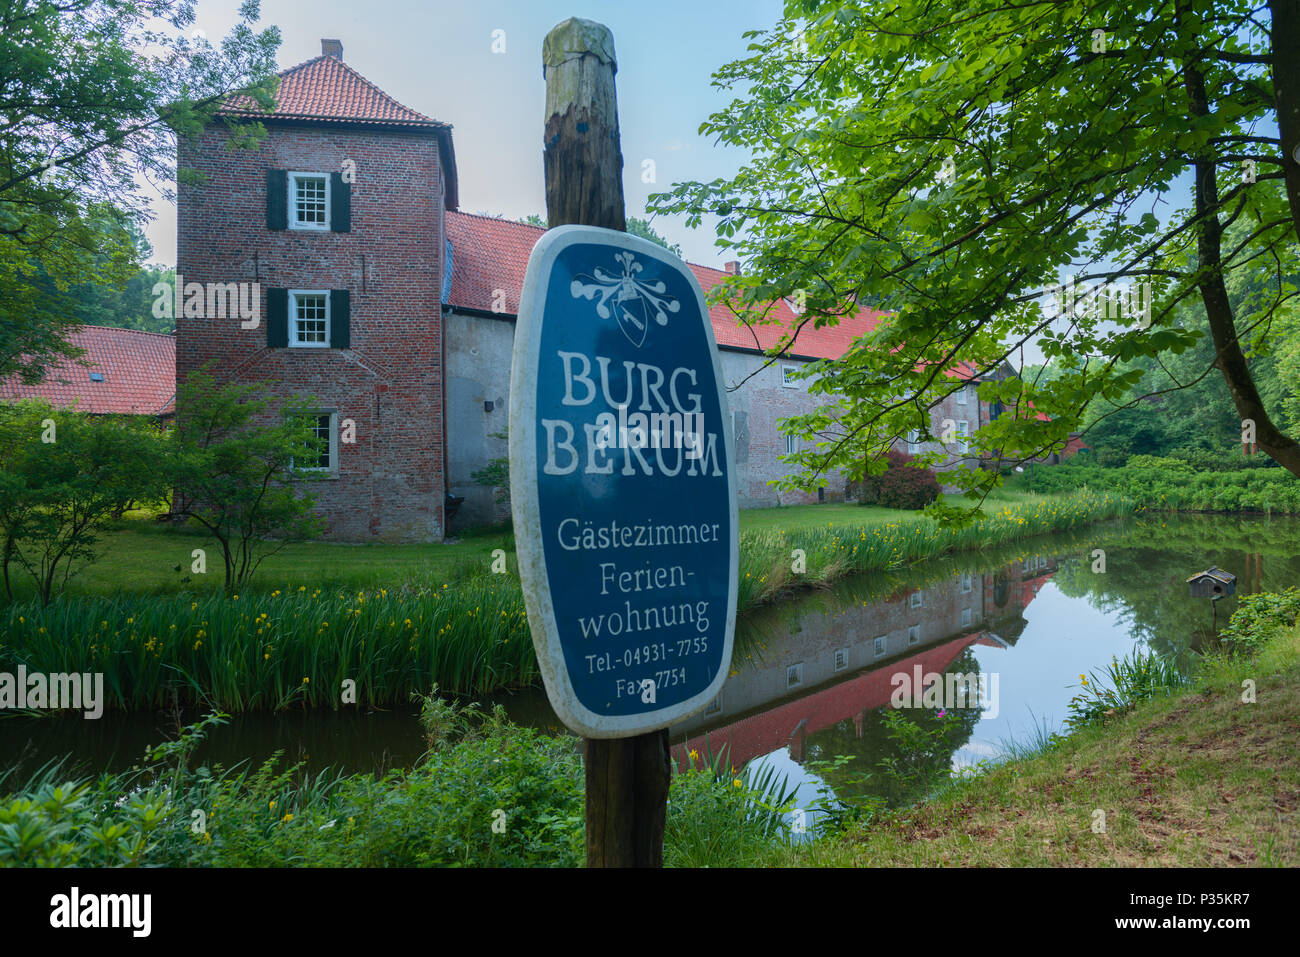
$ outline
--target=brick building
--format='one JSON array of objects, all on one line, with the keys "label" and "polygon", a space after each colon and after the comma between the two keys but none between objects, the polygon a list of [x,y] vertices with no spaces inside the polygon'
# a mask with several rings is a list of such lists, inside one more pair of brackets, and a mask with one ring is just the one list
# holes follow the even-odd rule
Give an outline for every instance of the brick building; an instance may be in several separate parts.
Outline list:
[{"label": "brick building", "polygon": [[[178,166],[204,174],[204,185],[179,185],[177,272],[199,293],[224,284],[250,284],[261,310],[256,325],[199,308],[177,316],[176,376],[210,365],[218,378],[261,383],[277,396],[313,395],[319,432],[329,443],[315,471],[314,495],[329,524],[327,536],[345,540],[436,540],[448,532],[447,496],[464,499],[449,530],[503,517],[492,490],[474,483],[473,473],[504,454],[514,322],[528,256],[542,229],[459,212],[451,127],[398,103],[345,64],[339,41],[324,40],[321,56],[283,72],[274,114],[258,114],[268,133],[256,149],[228,150],[224,126],[215,123],[195,143],[181,143]],[[823,497],[777,492],[767,483],[789,470],[779,459],[798,441],[780,434],[778,422],[818,401],[790,371],[814,359],[839,357],[880,315],[866,310],[833,328],[801,330],[788,357],[768,366],[763,353],[781,334],[774,326],[741,327],[723,307],[710,313],[730,394],[742,507],[844,499],[845,482],[834,475]],[[934,411],[936,425],[949,416],[973,432],[989,415],[972,391],[961,390]],[[726,271],[691,265],[705,292],[724,279]],[[784,325],[797,321],[788,302],[775,307]],[[252,104],[233,101],[227,111],[252,116]]]},{"label": "brick building", "polygon": [[[344,539],[433,540],[444,535],[443,327],[439,308],[446,210],[457,207],[455,162],[450,127],[399,104],[346,65],[337,41],[323,41],[323,55],[282,73],[276,113],[260,116],[268,134],[256,150],[227,149],[225,127],[213,123],[198,142],[180,144],[178,166],[204,174],[204,185],[179,184],[177,267],[188,291],[191,284],[255,283],[262,313],[256,326],[226,318],[177,315],[177,379],[209,363],[218,378],[257,382],[277,396],[312,395],[317,403],[319,430],[329,439],[313,493],[329,522],[328,537]],[[231,113],[252,107],[235,101]]]}]

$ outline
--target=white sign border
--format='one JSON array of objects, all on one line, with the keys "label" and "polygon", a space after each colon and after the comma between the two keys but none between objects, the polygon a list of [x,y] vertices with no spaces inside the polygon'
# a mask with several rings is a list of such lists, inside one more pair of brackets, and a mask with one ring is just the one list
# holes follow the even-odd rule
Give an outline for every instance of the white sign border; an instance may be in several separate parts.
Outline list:
[{"label": "white sign border", "polygon": [[[733,653],[738,584],[738,512],[733,433],[718,350],[704,295],[689,266],[657,244],[626,233],[591,226],[565,225],[548,230],[534,246],[528,263],[517,317],[512,358],[509,415],[509,449],[511,502],[521,586],[538,663],[552,705],[565,725],[588,739],[627,737],[669,726],[706,708],[716,697],[728,677]],[[630,251],[669,266],[684,275],[695,294],[711,357],[724,437],[730,519],[729,566],[731,570],[723,652],[718,673],[705,691],[653,714],[603,715],[590,711],[578,699],[568,675],[546,573],[537,481],[537,418],[536,399],[542,319],[548,284],[555,258],[572,244],[589,243]]]}]

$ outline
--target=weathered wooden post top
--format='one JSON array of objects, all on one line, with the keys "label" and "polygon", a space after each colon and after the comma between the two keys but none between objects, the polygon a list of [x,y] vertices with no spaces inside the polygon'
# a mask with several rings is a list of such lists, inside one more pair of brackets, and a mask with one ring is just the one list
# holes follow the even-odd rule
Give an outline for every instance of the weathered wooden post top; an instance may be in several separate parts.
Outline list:
[{"label": "weathered wooden post top", "polygon": [[1211,568],[1193,575],[1186,579],[1188,584],[1191,597],[1208,597],[1217,599],[1235,594],[1236,576],[1220,569],[1216,565]]},{"label": "weathered wooden post top", "polygon": [[546,82],[544,167],[549,227],[583,223],[618,230],[626,230],[622,183],[622,159],[614,78],[617,68],[612,33],[603,24],[575,17],[560,23],[547,34],[543,46],[543,76]]}]

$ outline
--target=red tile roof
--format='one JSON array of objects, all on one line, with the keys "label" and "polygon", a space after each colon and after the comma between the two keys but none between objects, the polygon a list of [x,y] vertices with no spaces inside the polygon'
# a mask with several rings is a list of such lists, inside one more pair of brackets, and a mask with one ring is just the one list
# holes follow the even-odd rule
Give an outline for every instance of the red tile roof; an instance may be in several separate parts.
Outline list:
[{"label": "red tile roof", "polygon": [[[453,246],[450,306],[491,312],[494,289],[504,291],[503,313],[516,316],[528,258],[544,228],[491,217],[451,212],[446,217],[446,233]],[[788,355],[811,358],[840,358],[857,338],[874,329],[883,312],[865,309],[856,316],[841,319],[837,326],[815,329],[810,321],[797,333]],[[773,324],[743,326],[723,304],[710,307],[710,317],[718,346],[766,350],[774,346],[785,329],[794,328],[799,321],[789,304],[783,300],[775,305],[773,315],[781,320],[781,326]],[[725,271],[688,263],[705,294],[725,280]]]},{"label": "red tile roof", "polygon": [[517,315],[520,295],[527,264],[532,248],[545,229],[513,221],[450,211],[446,216],[446,235],[452,246],[452,277],[449,304],[462,308],[491,311],[493,306],[493,290],[500,289],[504,294],[503,313]]},{"label": "red tile roof", "polygon": [[334,122],[363,122],[449,130],[449,125],[433,119],[399,103],[336,56],[322,55],[281,72],[276,109],[269,114],[259,110],[252,98],[244,96],[233,97],[221,112],[230,114]]},{"label": "red tile roof", "polygon": [[[0,380],[0,401],[42,397],[58,407],[76,406],[80,411],[98,414],[115,413],[146,415],[171,415],[174,411],[175,387],[175,336],[108,327],[83,326],[67,335],[68,342],[86,352],[79,360],[63,360],[51,366],[42,382],[34,385],[25,385],[15,378]],[[103,382],[91,381],[91,372],[103,374]]]},{"label": "red tile roof", "polygon": [[339,56],[322,55],[281,72],[275,111],[263,112],[249,96],[232,96],[220,112],[231,116],[313,123],[362,125],[435,132],[438,138],[446,180],[446,209],[455,209],[458,204],[458,180],[451,125],[431,118],[400,103],[350,67]]}]

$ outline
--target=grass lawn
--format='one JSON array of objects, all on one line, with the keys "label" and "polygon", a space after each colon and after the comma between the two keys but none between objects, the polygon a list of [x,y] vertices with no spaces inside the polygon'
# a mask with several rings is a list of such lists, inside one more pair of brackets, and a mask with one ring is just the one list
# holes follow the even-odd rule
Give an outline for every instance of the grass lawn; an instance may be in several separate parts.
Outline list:
[{"label": "grass lawn", "polygon": [[[490,566],[493,549],[502,548],[513,558],[513,535],[507,527],[464,533],[456,544],[354,544],[316,541],[288,545],[266,559],[255,576],[251,591],[307,585],[312,588],[377,588],[398,584],[438,584],[460,577],[462,569]],[[158,594],[221,589],[223,582],[223,565],[216,541],[201,531],[158,524],[150,513],[133,513],[100,537],[97,561],[78,568],[63,594],[108,596],[121,593]],[[831,503],[744,510],[740,512],[741,531],[824,529],[829,525],[870,527],[911,520],[917,513],[851,504]],[[1028,504],[1048,500],[1052,496],[1000,490],[988,500],[987,506]],[[17,567],[10,572],[19,601],[35,594],[30,578]],[[207,572],[203,576],[191,573],[193,549],[206,551]]]},{"label": "grass lawn", "polygon": [[[1130,713],[1084,729],[1037,757],[1008,763],[937,798],[845,836],[781,852],[778,863],[794,866],[1300,866],[1300,751],[1295,744],[1300,725],[1300,627],[1273,637],[1256,658],[1208,660],[1199,688],[1141,704]],[[1245,679],[1255,681],[1256,703],[1241,702]],[[1097,809],[1105,811],[1105,833],[1092,830]]]},{"label": "grass lawn", "polygon": [[[459,566],[490,562],[493,548],[511,549],[508,532],[461,539],[460,544],[350,544],[331,542],[290,543],[266,559],[253,578],[255,591],[301,585],[328,588],[341,586],[384,587],[397,583],[434,584],[454,579]],[[103,534],[97,547],[98,559],[76,571],[64,594],[112,595],[121,592],[151,594],[222,589],[224,581],[223,561],[216,540],[201,532],[158,525],[150,517],[127,518],[116,528]],[[16,599],[32,595],[31,578],[16,569],[12,570]],[[207,574],[192,574],[193,549],[205,549]]]}]

